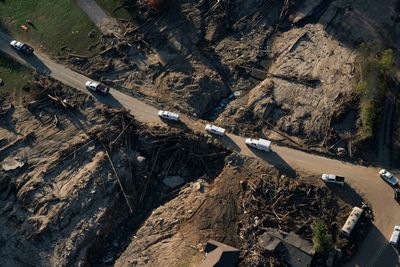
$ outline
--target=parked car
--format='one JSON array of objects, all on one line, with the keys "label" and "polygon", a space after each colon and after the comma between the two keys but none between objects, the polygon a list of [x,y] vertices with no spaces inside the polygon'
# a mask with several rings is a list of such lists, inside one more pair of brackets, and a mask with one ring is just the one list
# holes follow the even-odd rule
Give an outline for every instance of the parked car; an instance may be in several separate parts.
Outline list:
[{"label": "parked car", "polygon": [[269,152],[271,149],[271,141],[266,140],[261,138],[257,140],[257,139],[246,138],[245,141],[246,145],[253,147],[257,149]]},{"label": "parked car", "polygon": [[175,113],[169,111],[159,110],[157,114],[158,114],[158,116],[164,119],[174,121],[179,121],[179,114]]},{"label": "parked car", "polygon": [[16,50],[28,55],[29,55],[33,54],[34,50],[31,46],[28,45],[15,40],[13,40],[10,42],[10,46]]},{"label": "parked car", "polygon": [[399,245],[400,237],[400,226],[396,226],[398,225],[395,226],[390,239],[389,242],[391,244],[395,246],[398,246]]},{"label": "parked car", "polygon": [[104,94],[110,93],[109,92],[110,89],[104,85],[98,82],[92,81],[87,81],[85,84],[86,88],[92,91],[99,92],[100,92]]},{"label": "parked car", "polygon": [[340,184],[338,185],[344,186],[345,182],[345,177],[340,176],[332,174],[322,174],[321,178],[324,182],[329,183]]},{"label": "parked car", "polygon": [[222,128],[214,125],[208,124],[207,124],[205,128],[206,131],[213,134],[221,136],[224,136],[225,134],[225,129]]},{"label": "parked car", "polygon": [[380,177],[392,186],[397,186],[398,184],[398,179],[389,172],[387,170],[383,169],[379,171]]}]

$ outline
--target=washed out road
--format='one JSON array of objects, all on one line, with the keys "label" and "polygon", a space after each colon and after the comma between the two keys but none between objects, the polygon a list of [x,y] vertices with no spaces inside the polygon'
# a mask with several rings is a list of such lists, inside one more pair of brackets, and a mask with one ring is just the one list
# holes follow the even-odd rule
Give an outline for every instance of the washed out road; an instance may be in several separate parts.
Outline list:
[{"label": "washed out road", "polygon": [[[298,170],[314,175],[317,180],[321,173],[332,173],[345,176],[350,186],[362,195],[365,200],[372,206],[375,219],[374,225],[367,235],[358,252],[346,266],[400,266],[399,256],[393,247],[388,244],[388,240],[395,225],[400,225],[400,206],[393,198],[393,189],[378,176],[379,168],[361,166],[281,146],[273,146],[272,153],[263,153],[250,149],[245,145],[244,138],[233,134],[227,134],[222,141],[224,145],[243,155],[260,158],[273,165],[283,172],[291,174]],[[22,55],[10,47],[9,42],[13,39],[0,31],[0,50],[22,63],[67,85],[90,94],[83,84],[90,79],[55,62],[39,52],[35,52],[35,55],[30,57]],[[114,107],[125,107],[138,120],[145,123],[163,123],[158,117],[156,108],[139,100],[111,88],[110,95],[106,96],[93,95],[104,104]],[[183,123],[188,127],[197,131],[202,131],[204,126],[203,122],[182,116]]]}]

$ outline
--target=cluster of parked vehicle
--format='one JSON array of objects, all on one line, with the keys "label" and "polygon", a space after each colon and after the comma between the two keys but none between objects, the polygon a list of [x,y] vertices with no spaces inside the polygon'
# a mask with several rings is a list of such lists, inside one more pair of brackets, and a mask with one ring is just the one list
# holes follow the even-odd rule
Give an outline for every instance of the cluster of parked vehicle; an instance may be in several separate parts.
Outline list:
[{"label": "cluster of parked vehicle", "polygon": [[[379,171],[379,176],[386,182],[394,188],[394,198],[396,201],[400,201],[400,194],[399,181],[397,177],[396,177],[388,171],[384,169]],[[329,183],[337,184],[344,187],[345,181],[345,177],[332,174],[321,174],[321,178],[324,182]],[[392,245],[396,247],[400,245],[400,225],[395,225],[391,236],[389,242]],[[346,222],[345,226],[343,227],[342,231],[346,236],[350,235],[349,229],[352,229],[357,221],[350,216],[354,216],[351,214],[349,217],[349,223]],[[348,226],[353,223],[352,227]],[[362,210],[356,207],[355,208]]]},{"label": "cluster of parked vehicle", "polygon": [[[247,138],[246,140],[245,138],[245,143],[250,147],[256,148],[256,149],[269,152],[270,150],[271,152],[271,141],[270,141],[263,139],[257,139]],[[160,118],[176,122],[179,121],[179,114],[173,112],[161,110],[158,110],[158,115]],[[209,133],[214,135],[221,136],[221,137],[225,135],[226,131],[225,129],[212,124],[208,124],[205,126],[205,130]]]}]

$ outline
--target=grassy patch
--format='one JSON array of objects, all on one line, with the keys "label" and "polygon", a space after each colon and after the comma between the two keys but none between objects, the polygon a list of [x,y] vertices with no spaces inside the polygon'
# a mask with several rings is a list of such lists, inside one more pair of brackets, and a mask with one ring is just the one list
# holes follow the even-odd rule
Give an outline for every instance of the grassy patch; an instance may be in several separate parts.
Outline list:
[{"label": "grassy patch", "polygon": [[22,88],[25,85],[32,79],[32,71],[27,68],[10,59],[2,54],[0,54],[0,78],[3,80],[4,84],[3,86],[0,86],[0,93],[4,93],[9,92],[14,93],[18,93]]},{"label": "grassy patch", "polygon": [[358,82],[356,85],[356,90],[360,95],[360,111],[361,125],[358,134],[360,140],[364,140],[373,139],[382,117],[384,97],[388,88],[390,80],[394,71],[394,62],[395,56],[392,50],[383,48],[377,45],[367,45],[363,44],[360,48],[360,69]]},{"label": "grassy patch", "polygon": [[[84,12],[71,0],[4,0],[0,2],[0,22],[10,33],[18,39],[25,41],[46,50],[51,53],[55,54],[60,51],[61,47],[66,46],[72,49],[77,53],[87,55],[91,54],[88,50],[89,46],[97,42],[100,33]],[[92,29],[96,29],[96,38],[89,38],[88,34]],[[27,32],[20,28],[24,24],[30,28]],[[26,20],[32,20],[33,26],[28,24]]]},{"label": "grassy patch", "polygon": [[120,0],[96,0],[97,3],[109,14],[113,17],[125,19],[130,19],[130,15],[128,11],[123,7],[116,9],[116,8],[121,6],[122,5],[122,1]]}]

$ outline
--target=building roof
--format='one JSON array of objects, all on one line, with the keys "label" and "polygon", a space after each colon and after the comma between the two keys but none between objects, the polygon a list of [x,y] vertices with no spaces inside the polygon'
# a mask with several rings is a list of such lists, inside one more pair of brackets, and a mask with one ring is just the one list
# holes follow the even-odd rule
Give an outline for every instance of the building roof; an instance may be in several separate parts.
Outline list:
[{"label": "building roof", "polygon": [[235,266],[236,263],[240,254],[240,250],[225,244],[219,242],[214,240],[209,240],[207,243],[205,248],[206,256],[205,260],[198,267],[226,267]]},{"label": "building roof", "polygon": [[293,267],[299,267],[310,266],[315,252],[312,243],[304,239],[300,236],[293,233],[288,233],[275,229],[268,229],[268,231],[261,236],[259,240],[259,244],[265,249],[271,252],[276,252],[283,257],[286,263]]}]

